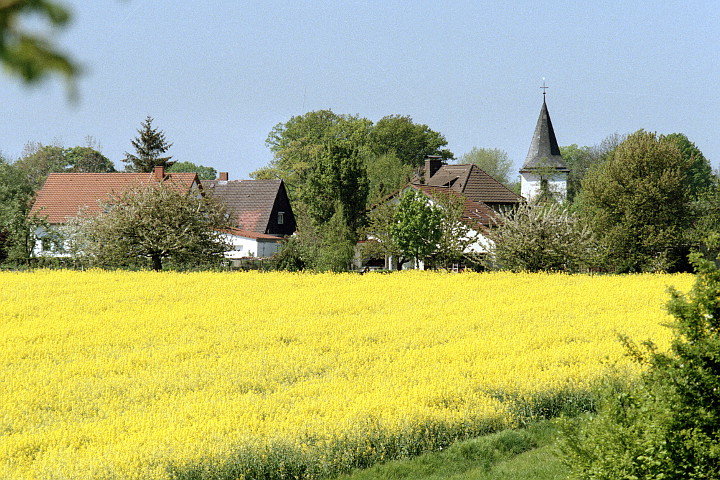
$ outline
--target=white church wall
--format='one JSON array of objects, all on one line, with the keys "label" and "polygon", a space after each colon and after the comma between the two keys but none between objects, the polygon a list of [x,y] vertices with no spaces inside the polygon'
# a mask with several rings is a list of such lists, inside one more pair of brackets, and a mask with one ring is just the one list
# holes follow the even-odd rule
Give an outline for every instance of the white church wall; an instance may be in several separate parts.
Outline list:
[{"label": "white church wall", "polygon": [[[539,174],[531,172],[523,172],[521,175],[521,196],[531,203],[542,191],[543,180]],[[547,178],[547,189],[560,201],[567,199],[567,173],[563,172],[558,172]]]}]

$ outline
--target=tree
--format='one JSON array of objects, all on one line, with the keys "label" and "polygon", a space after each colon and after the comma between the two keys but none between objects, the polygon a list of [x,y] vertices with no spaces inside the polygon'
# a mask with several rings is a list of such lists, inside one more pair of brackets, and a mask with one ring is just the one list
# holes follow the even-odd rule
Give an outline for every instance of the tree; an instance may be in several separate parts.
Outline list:
[{"label": "tree", "polygon": [[153,270],[160,271],[166,258],[178,263],[185,262],[195,264],[204,261],[217,261],[229,247],[222,240],[220,229],[226,227],[226,216],[223,208],[210,198],[198,196],[196,192],[184,193],[168,183],[132,189],[112,197],[105,207],[106,212],[87,220],[81,233],[87,238],[87,254],[102,266],[124,266],[136,262],[138,258],[150,259]]},{"label": "tree", "polygon": [[666,139],[675,143],[680,150],[683,157],[689,164],[687,173],[690,189],[690,194],[691,198],[696,199],[714,186],[714,179],[710,163],[704,156],[694,143],[689,140],[687,136],[681,133],[674,133],[666,136]]},{"label": "tree", "polygon": [[433,259],[435,264],[446,269],[457,263],[467,262],[478,263],[465,252],[472,245],[479,240],[479,234],[475,232],[464,216],[465,206],[465,198],[448,192],[435,195],[434,199],[440,209],[441,215],[440,227],[441,235],[437,245],[435,254]]},{"label": "tree", "polygon": [[492,255],[494,267],[519,272],[560,271],[573,273],[584,271],[593,266],[597,248],[591,231],[578,216],[571,213],[563,206],[552,203],[545,206],[523,204],[513,213],[502,215],[498,226],[491,230],[490,237],[493,242]]},{"label": "tree", "polygon": [[367,240],[360,245],[360,253],[363,259],[372,259],[387,258],[391,257],[397,260],[399,264],[406,263],[403,257],[403,252],[398,245],[393,235],[393,231],[395,223],[395,205],[388,201],[376,205],[367,213],[366,224],[362,230],[361,235]]},{"label": "tree", "polygon": [[404,165],[415,167],[422,166],[426,155],[438,155],[445,159],[452,159],[454,156],[452,152],[443,148],[447,145],[447,141],[443,135],[430,129],[427,125],[414,123],[411,117],[398,115],[388,115],[379,120],[371,130],[369,139],[371,149],[377,156],[392,153],[398,157]]},{"label": "tree", "polygon": [[424,194],[413,189],[409,189],[402,196],[396,208],[395,215],[395,220],[391,233],[398,247],[405,257],[412,258],[415,262],[416,267],[426,258],[436,251],[438,243],[442,237],[441,223],[442,219],[442,212],[440,208],[432,204]]},{"label": "tree", "polygon": [[607,160],[590,170],[583,183],[582,212],[588,218],[604,249],[608,269],[616,273],[683,269],[686,258],[686,233],[692,221],[690,205],[691,181],[688,174],[691,164],[682,154],[676,143],[662,136],[640,130],[630,136],[614,150]]},{"label": "tree", "polygon": [[510,185],[510,174],[513,164],[508,155],[504,150],[492,148],[483,148],[473,147],[470,151],[464,154],[460,159],[460,164],[474,164],[504,185]]},{"label": "tree", "polygon": [[217,178],[217,172],[215,168],[195,164],[191,162],[174,162],[166,171],[170,173],[197,173],[200,180],[212,180]]},{"label": "tree", "polygon": [[116,171],[114,163],[97,150],[89,146],[80,147],[80,146],[64,149],[64,154],[67,165],[66,171],[76,173],[111,173]]},{"label": "tree", "polygon": [[352,146],[359,151],[366,145],[368,133],[372,123],[368,120],[356,116],[336,114],[329,110],[320,110],[292,117],[286,122],[277,124],[268,135],[266,144],[274,154],[269,166],[251,173],[252,178],[280,178],[286,183],[290,197],[298,198],[305,183],[306,177],[325,150],[326,145],[342,143]]},{"label": "tree", "polygon": [[590,168],[605,161],[618,145],[623,142],[626,136],[622,135],[614,134],[608,136],[599,144],[591,147],[587,146],[579,147],[575,144],[568,146],[560,147],[561,154],[569,170],[567,182],[567,198],[569,202],[573,202],[578,196],[582,189],[582,182]]},{"label": "tree", "polygon": [[453,153],[442,148],[448,144],[444,136],[425,125],[415,124],[410,117],[395,115],[385,116],[374,125],[370,120],[358,116],[337,114],[329,110],[320,110],[293,117],[286,122],[277,124],[269,134],[266,143],[274,155],[268,166],[251,173],[252,178],[281,178],[287,184],[291,197],[296,198],[303,187],[308,173],[323,152],[327,144],[344,143],[356,149],[366,161],[369,171],[384,171],[392,176],[380,184],[372,184],[372,191],[387,190],[387,184],[401,184],[408,175],[407,170],[422,165],[425,155],[440,155],[446,158],[453,158]]},{"label": "tree", "polygon": [[385,197],[398,190],[409,182],[413,172],[413,167],[403,164],[395,154],[391,153],[387,153],[379,156],[370,156],[366,157],[366,169],[368,178],[369,190],[369,199],[371,204],[379,202]]},{"label": "tree", "polygon": [[52,173],[66,172],[68,165],[64,148],[59,145],[43,145],[39,143],[28,143],[25,147],[22,156],[13,164],[24,173],[35,190],[41,187],[48,175]]},{"label": "tree", "polygon": [[329,144],[324,147],[323,151],[308,174],[305,188],[303,189],[301,199],[306,206],[308,215],[318,226],[326,223],[333,217],[340,207],[346,225],[354,232],[359,225],[361,216],[365,210],[368,192],[368,185],[364,162],[357,148],[348,144]]},{"label": "tree", "polygon": [[74,92],[74,80],[79,70],[78,65],[41,34],[23,27],[21,20],[30,17],[46,21],[53,28],[63,28],[70,22],[70,12],[59,3],[48,0],[6,0],[0,3],[0,60],[7,70],[27,83],[38,82],[54,74],[64,75],[70,94]]},{"label": "tree", "polygon": [[23,171],[0,155],[0,263],[7,261],[12,261],[16,263],[25,263],[30,259],[35,241],[35,227],[42,221],[28,216],[30,209],[34,192],[33,185]]},{"label": "tree", "polygon": [[638,382],[623,389],[609,389],[602,398],[597,416],[579,424],[567,424],[562,445],[566,461],[576,478],[589,480],[604,478],[720,479],[720,447],[717,440],[720,436],[720,283],[720,274],[713,263],[695,256],[693,260],[698,273],[694,287],[687,296],[672,289],[668,310],[675,318],[671,347],[668,352],[661,352],[650,342],[645,342],[645,349],[627,339],[623,340],[630,355],[645,368]]},{"label": "tree", "polygon": [[170,162],[171,156],[162,157],[173,144],[167,142],[164,132],[152,127],[153,118],[148,115],[143,122],[140,129],[137,130],[139,136],[132,140],[131,142],[136,151],[136,155],[125,152],[125,157],[122,161],[127,164],[125,170],[138,173],[147,173],[152,172],[155,166],[159,166],[170,167],[174,162]]},{"label": "tree", "polygon": [[86,146],[80,146],[65,148],[59,144],[47,145],[32,142],[27,144],[21,157],[15,162],[15,166],[24,172],[35,189],[40,188],[50,173],[63,173],[67,172],[78,173],[106,173],[115,171],[114,164],[97,149],[92,138],[88,137]]}]

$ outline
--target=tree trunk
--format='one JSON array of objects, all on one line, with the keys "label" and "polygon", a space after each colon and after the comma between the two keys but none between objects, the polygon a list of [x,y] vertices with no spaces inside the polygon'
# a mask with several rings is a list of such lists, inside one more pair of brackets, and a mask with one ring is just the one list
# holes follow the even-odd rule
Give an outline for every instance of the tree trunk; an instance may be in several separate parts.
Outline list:
[{"label": "tree trunk", "polygon": [[152,257],[153,269],[156,271],[161,271],[162,269],[162,258],[158,255],[153,255]]}]

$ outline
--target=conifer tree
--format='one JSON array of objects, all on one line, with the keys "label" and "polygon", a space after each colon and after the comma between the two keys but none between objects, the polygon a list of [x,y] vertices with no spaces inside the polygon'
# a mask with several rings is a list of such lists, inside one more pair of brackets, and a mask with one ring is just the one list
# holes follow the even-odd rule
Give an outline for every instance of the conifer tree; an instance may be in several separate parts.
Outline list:
[{"label": "conifer tree", "polygon": [[126,152],[123,161],[126,165],[126,170],[138,173],[147,173],[152,172],[155,166],[159,166],[170,167],[174,162],[170,162],[171,156],[162,157],[173,144],[167,142],[164,132],[152,127],[153,117],[147,116],[138,132],[139,136],[134,139],[131,142],[136,151],[136,155],[131,154]]}]

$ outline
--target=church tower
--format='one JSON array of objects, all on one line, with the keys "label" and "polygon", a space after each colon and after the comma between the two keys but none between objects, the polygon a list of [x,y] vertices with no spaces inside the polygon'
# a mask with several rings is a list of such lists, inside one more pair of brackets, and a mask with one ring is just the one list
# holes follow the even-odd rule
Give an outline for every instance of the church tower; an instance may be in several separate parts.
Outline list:
[{"label": "church tower", "polygon": [[529,202],[546,198],[552,198],[559,201],[564,201],[567,197],[567,179],[569,171],[561,155],[545,100],[545,90],[543,96],[543,103],[526,160],[519,172],[521,176],[521,195]]}]

